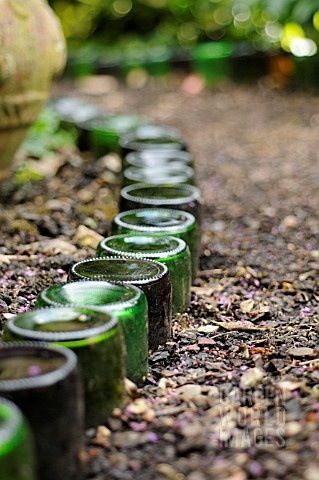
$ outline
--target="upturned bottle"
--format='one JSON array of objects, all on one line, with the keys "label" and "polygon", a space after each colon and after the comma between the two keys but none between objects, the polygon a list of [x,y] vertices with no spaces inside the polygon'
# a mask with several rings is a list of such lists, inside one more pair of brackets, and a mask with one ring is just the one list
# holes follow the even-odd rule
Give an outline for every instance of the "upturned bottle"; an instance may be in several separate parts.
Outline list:
[{"label": "upturned bottle", "polygon": [[186,211],[161,208],[144,208],[127,211],[117,214],[113,220],[111,231],[112,235],[119,234],[131,234],[135,235],[146,234],[152,234],[160,237],[170,235],[183,239],[188,246],[191,254],[192,270],[192,279],[196,277],[198,266],[200,242],[200,231],[194,216],[190,213]]},{"label": "upturned bottle", "polygon": [[147,234],[133,235],[124,234],[111,236],[102,240],[97,247],[97,255],[100,257],[124,257],[132,259],[138,259],[145,258],[158,261],[166,265],[169,271],[172,287],[172,308],[173,314],[184,312],[188,308],[190,301],[191,273],[191,258],[188,246],[185,241],[180,238],[172,236],[159,236]]},{"label": "upturned bottle", "polygon": [[166,266],[158,262],[141,258],[92,258],[77,263],[72,266],[69,273],[70,280],[86,279],[89,280],[103,280],[117,283],[119,282],[125,285],[134,285],[140,288],[145,294],[148,304],[148,334],[149,348],[153,351],[170,339],[171,332],[172,302],[172,289],[168,269]]},{"label": "upturned bottle", "polygon": [[123,135],[120,141],[121,153],[123,158],[129,153],[134,151],[157,150],[173,151],[178,150],[187,150],[186,144],[179,131],[173,128],[159,125],[147,125],[136,128],[134,131],[128,133],[127,135]]},{"label": "upturned bottle", "polygon": [[180,165],[183,165],[195,168],[193,156],[189,152],[181,150],[159,150],[149,149],[151,150],[135,151],[131,152],[126,155],[123,159],[123,164],[124,168],[131,166],[143,168],[166,168],[177,163]]},{"label": "upturned bottle", "polygon": [[140,208],[168,208],[186,211],[194,215],[199,226],[201,223],[201,211],[202,207],[200,190],[195,186],[183,184],[175,185],[150,185],[141,183],[123,187],[120,194],[120,211],[123,211]]},{"label": "upturned bottle", "polygon": [[33,440],[29,427],[19,408],[11,402],[3,398],[0,398],[0,476],[1,480],[35,480],[35,462]]},{"label": "upturned bottle", "polygon": [[82,280],[51,286],[41,292],[37,299],[37,307],[54,306],[75,306],[85,308],[91,307],[102,312],[112,313],[119,321],[122,327],[124,336],[126,351],[126,372],[129,379],[140,385],[147,374],[148,362],[148,314],[147,303],[145,295],[138,287],[131,285],[116,284],[104,281],[86,280]]},{"label": "upturned bottle", "polygon": [[175,162],[168,166],[152,167],[137,167],[131,166],[124,169],[123,174],[122,185],[126,186],[139,183],[143,183],[153,185],[169,185],[188,184],[192,185],[196,183],[194,170],[182,163]]},{"label": "upturned bottle", "polygon": [[37,463],[36,479],[51,480],[63,479],[78,480],[82,478],[82,470],[80,460],[80,454],[83,447],[84,414],[83,393],[78,368],[77,357],[72,351],[66,348],[35,342],[11,342],[0,344],[0,395],[14,402],[20,409],[28,421],[34,435]]},{"label": "upturned bottle", "polygon": [[70,348],[77,355],[83,377],[85,398],[85,406],[86,426],[90,427],[105,423],[115,407],[122,407],[125,395],[124,388],[124,379],[125,375],[123,335],[118,320],[109,313],[97,311],[93,309],[72,307],[54,307],[52,308],[45,308],[19,314],[9,320],[5,330],[5,339],[41,341]]}]

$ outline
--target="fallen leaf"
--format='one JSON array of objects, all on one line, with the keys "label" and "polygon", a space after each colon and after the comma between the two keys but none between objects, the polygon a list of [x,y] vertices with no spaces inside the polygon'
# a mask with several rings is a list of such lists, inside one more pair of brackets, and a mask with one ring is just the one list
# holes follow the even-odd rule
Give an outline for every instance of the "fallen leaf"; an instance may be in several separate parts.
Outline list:
[{"label": "fallen leaf", "polygon": [[132,414],[136,415],[140,415],[145,413],[148,409],[149,407],[145,400],[141,398],[139,398],[127,406],[127,411]]},{"label": "fallen leaf", "polygon": [[135,383],[130,380],[127,378],[126,377],[124,383],[125,387],[125,391],[128,396],[132,398],[134,398],[136,397],[138,393],[138,389]]},{"label": "fallen leaf", "polygon": [[288,350],[288,354],[294,357],[312,357],[316,354],[315,353],[314,349],[307,347],[293,347]]},{"label": "fallen leaf", "polygon": [[245,300],[240,303],[240,308],[243,313],[250,313],[254,307],[254,301],[250,299],[246,300]]},{"label": "fallen leaf", "polygon": [[297,382],[286,380],[282,381],[277,383],[278,387],[283,391],[288,391],[288,392],[296,390],[303,386],[305,384],[302,382]]},{"label": "fallen leaf", "polygon": [[205,346],[211,346],[215,344],[215,340],[212,338],[207,338],[203,337],[205,338],[200,338],[198,341],[198,345]]},{"label": "fallen leaf", "polygon": [[219,327],[216,325],[205,325],[198,327],[197,330],[200,333],[213,333],[218,330]]},{"label": "fallen leaf", "polygon": [[196,294],[205,296],[206,297],[211,297],[214,291],[212,288],[204,287],[202,287],[192,286],[191,289],[192,292]]},{"label": "fallen leaf", "polygon": [[266,330],[266,327],[260,327],[253,324],[252,322],[248,321],[231,321],[229,322],[215,322],[216,324],[217,325],[227,330],[232,331],[236,330],[249,331],[259,331]]},{"label": "fallen leaf", "polygon": [[249,388],[255,387],[257,385],[262,382],[263,379],[265,374],[264,371],[257,367],[253,367],[255,368],[248,369],[242,376],[240,382],[240,387],[244,389]]},{"label": "fallen leaf", "polygon": [[48,240],[40,241],[38,246],[38,250],[44,253],[53,255],[57,253],[61,253],[69,255],[76,253],[77,249],[75,246],[68,242],[57,238],[58,239],[52,239]]},{"label": "fallen leaf", "polygon": [[111,435],[111,432],[107,427],[103,426],[99,426],[97,429],[95,438],[92,441],[93,444],[100,446],[102,446],[102,447],[107,445]]},{"label": "fallen leaf", "polygon": [[99,243],[103,238],[102,236],[93,230],[89,228],[84,225],[80,225],[77,229],[77,230],[74,237],[74,241],[83,247],[90,247],[96,249],[96,248]]},{"label": "fallen leaf", "polygon": [[5,264],[9,265],[11,261],[14,257],[15,256],[11,255],[0,254],[0,264]]},{"label": "fallen leaf", "polygon": [[201,395],[201,387],[200,385],[192,384],[186,384],[176,389],[176,393],[182,397],[185,401],[189,401],[194,399],[200,395]]}]

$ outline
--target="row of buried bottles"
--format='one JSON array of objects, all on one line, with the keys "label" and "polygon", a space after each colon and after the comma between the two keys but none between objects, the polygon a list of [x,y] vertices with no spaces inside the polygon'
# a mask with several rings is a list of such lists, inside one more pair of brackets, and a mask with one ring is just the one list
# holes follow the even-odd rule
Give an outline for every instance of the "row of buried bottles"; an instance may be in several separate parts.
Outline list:
[{"label": "row of buried bottles", "polygon": [[[117,136],[111,135],[112,141],[108,145],[105,134],[102,153],[121,148],[123,169],[132,162],[140,180],[146,171],[152,182],[128,182],[124,175],[119,204],[120,213],[113,219],[110,235],[99,243],[96,257],[75,263],[69,271],[69,282],[48,287],[38,295],[35,310],[19,314],[9,319],[5,327],[0,352],[0,395],[5,398],[0,401],[0,480],[74,480],[82,477],[80,457],[84,428],[105,423],[115,408],[121,408],[125,399],[125,376],[140,386],[147,375],[149,349],[153,350],[170,339],[172,315],[186,310],[189,306],[191,283],[196,274],[199,256],[201,209],[200,190],[196,187],[193,159],[179,133],[173,129],[152,125],[143,125]],[[29,432],[21,414],[25,416],[34,436],[37,467],[34,469]]]}]

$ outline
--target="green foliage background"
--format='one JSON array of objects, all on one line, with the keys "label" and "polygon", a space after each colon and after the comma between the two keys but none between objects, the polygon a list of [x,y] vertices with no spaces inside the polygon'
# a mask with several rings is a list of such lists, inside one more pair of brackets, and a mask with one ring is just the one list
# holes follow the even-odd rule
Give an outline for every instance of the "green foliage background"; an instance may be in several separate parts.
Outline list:
[{"label": "green foliage background", "polygon": [[150,40],[153,44],[173,44],[189,47],[201,40],[227,38],[253,41],[263,45],[279,44],[284,33],[285,26],[292,23],[294,28],[301,26],[304,35],[317,41],[319,37],[319,0],[48,0],[61,19],[66,36],[70,44],[77,45],[92,37],[110,45],[125,43],[134,39]]}]

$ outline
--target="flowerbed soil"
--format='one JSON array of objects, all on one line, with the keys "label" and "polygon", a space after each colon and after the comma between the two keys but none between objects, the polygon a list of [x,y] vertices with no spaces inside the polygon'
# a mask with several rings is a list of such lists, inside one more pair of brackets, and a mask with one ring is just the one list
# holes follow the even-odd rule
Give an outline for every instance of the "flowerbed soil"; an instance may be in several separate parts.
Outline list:
[{"label": "flowerbed soil", "polygon": [[[87,432],[87,448],[83,454],[87,479],[192,480],[298,479],[319,480],[319,345],[318,341],[319,195],[319,160],[318,156],[319,98],[308,94],[274,92],[263,85],[253,87],[231,86],[189,97],[173,85],[135,90],[118,88],[111,93],[92,99],[119,113],[138,112],[162,123],[180,127],[196,158],[198,180],[204,199],[204,220],[201,270],[192,289],[191,310],[174,318],[174,334],[171,342],[151,354],[149,376],[144,388],[138,391],[128,384],[129,401],[122,412],[116,411],[109,424]],[[105,234],[116,211],[119,182],[119,161],[113,156],[97,160],[65,149],[35,164],[47,174],[44,180],[18,188],[9,183],[1,197],[0,279],[1,289],[0,306],[3,324],[12,314],[31,308],[38,292],[52,283],[65,281],[67,271],[74,261],[94,255],[94,244]]]}]

